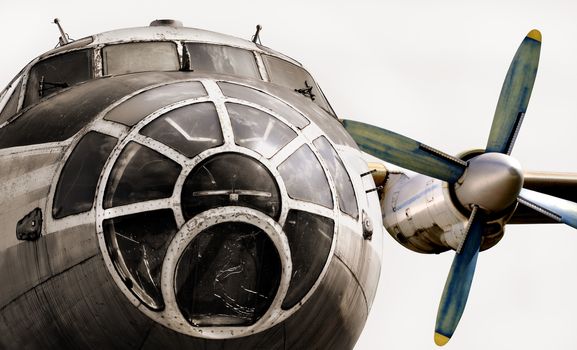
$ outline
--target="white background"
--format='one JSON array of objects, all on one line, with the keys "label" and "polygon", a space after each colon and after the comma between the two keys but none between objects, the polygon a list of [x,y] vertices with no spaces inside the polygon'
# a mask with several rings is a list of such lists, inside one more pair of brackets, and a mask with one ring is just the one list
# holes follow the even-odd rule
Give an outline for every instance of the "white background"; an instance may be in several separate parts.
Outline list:
[{"label": "white background", "polygon": [[[484,147],[502,82],[518,45],[529,30],[536,27],[543,32],[541,63],[525,121],[513,153],[527,170],[577,171],[577,112],[577,3],[567,0],[532,1],[315,1],[154,1],[0,1],[0,85],[4,86],[31,59],[56,45],[59,34],[51,19],[59,16],[66,31],[74,38],[123,27],[145,26],[156,18],[177,18],[187,26],[212,30],[250,39],[258,22],[264,26],[261,36],[263,44],[301,61],[317,79],[339,116],[375,124],[406,135],[453,154],[469,149]],[[504,238],[495,248],[481,254],[468,305],[458,330],[446,349],[577,349],[577,232],[558,225],[508,227]],[[406,250],[387,236],[385,240],[383,265],[379,291],[364,332],[355,349],[435,349],[433,331],[437,306],[453,254],[421,255]]]}]

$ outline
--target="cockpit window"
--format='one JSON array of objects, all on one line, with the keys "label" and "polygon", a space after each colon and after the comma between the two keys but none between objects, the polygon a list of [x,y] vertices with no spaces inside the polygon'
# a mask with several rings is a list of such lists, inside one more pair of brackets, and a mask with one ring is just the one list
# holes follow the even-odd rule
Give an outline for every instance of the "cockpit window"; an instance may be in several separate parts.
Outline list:
[{"label": "cockpit window", "polygon": [[260,76],[254,54],[250,51],[228,46],[199,43],[185,43],[190,65],[189,69],[196,72],[225,74],[251,78],[260,79]]},{"label": "cockpit window", "polygon": [[62,218],[69,215],[81,213],[90,210],[92,207],[96,191],[97,184],[102,170],[108,157],[112,151],[116,143],[117,139],[111,136],[106,135],[91,131],[80,140],[68,159],[63,169],[55,191],[54,202],[52,213],[54,218]]},{"label": "cockpit window", "polygon": [[104,203],[104,208],[108,208],[130,204],[145,201],[170,197],[173,192],[174,186],[181,170],[181,166],[157,152],[133,142],[131,142],[124,149],[116,162],[109,179],[106,189]]},{"label": "cockpit window", "polygon": [[0,113],[0,124],[4,123],[12,117],[17,111],[21,88],[22,82],[21,78],[16,87],[11,92],[7,90],[7,93],[11,93],[10,97],[5,96],[7,101]]},{"label": "cockpit window", "polygon": [[293,268],[290,284],[287,294],[282,304],[282,309],[289,309],[302,300],[317,280],[327,260],[331,248],[334,232],[334,223],[331,219],[306,212],[297,210],[290,210],[288,214],[286,222],[283,229],[287,237],[289,243]]},{"label": "cockpit window", "polygon": [[327,179],[319,161],[308,145],[303,145],[277,168],[285,182],[288,193],[291,198],[310,202],[324,206],[333,209],[333,203],[330,189]]},{"label": "cockpit window", "polygon": [[203,102],[186,106],[170,111],[146,126],[141,132],[144,135],[153,138],[158,141],[164,143],[188,157],[191,158],[208,149],[222,145],[224,141],[217,112],[213,103],[209,102]]},{"label": "cockpit window", "polygon": [[116,75],[152,71],[176,71],[180,70],[180,66],[176,44],[172,42],[141,42],[135,43],[118,44],[107,46],[102,49],[103,65],[103,75]]},{"label": "cockpit window", "polygon": [[226,103],[230,117],[236,144],[253,150],[268,158],[270,158],[297,136],[296,132],[283,123],[269,114],[255,108],[233,103]]},{"label": "cockpit window", "polygon": [[190,81],[188,82],[181,82],[165,85],[142,92],[132,97],[115,107],[107,113],[104,119],[114,121],[129,126],[133,126],[145,117],[161,108],[180,101],[205,96],[207,95],[206,91],[200,82],[196,81]]},{"label": "cockpit window", "polygon": [[92,66],[92,50],[81,50],[70,52],[48,58],[37,63],[31,68],[26,88],[26,92],[24,106],[30,105],[45,97],[49,96],[63,89],[88,80],[93,77]]},{"label": "cockpit window", "polygon": [[332,112],[332,110],[312,77],[307,71],[300,67],[287,61],[268,55],[262,55],[263,60],[267,70],[271,82],[287,87],[303,95],[304,97],[309,99],[327,111]]},{"label": "cockpit window", "polygon": [[340,209],[345,213],[355,218],[358,218],[358,211],[357,202],[351,180],[341,160],[336,151],[325,137],[321,136],[314,141],[313,143],[320,153],[335,183]]},{"label": "cockpit window", "polygon": [[234,98],[254,102],[270,110],[275,112],[287,120],[287,121],[300,129],[302,129],[311,123],[301,114],[282,101],[265,93],[255,89],[240,85],[227,82],[219,82],[218,84],[224,95]]}]

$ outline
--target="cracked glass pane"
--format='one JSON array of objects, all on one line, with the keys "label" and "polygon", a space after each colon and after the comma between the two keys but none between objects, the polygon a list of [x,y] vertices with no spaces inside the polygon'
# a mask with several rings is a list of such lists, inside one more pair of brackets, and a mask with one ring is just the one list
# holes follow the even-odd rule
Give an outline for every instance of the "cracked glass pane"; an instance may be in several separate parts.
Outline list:
[{"label": "cracked glass pane", "polygon": [[225,222],[211,227],[198,234],[186,249],[177,265],[175,283],[176,295],[179,308],[186,319],[194,326],[246,326],[254,324],[269,308],[279,287],[282,270],[279,255],[274,245],[266,233],[257,227],[246,223],[234,222]]},{"label": "cracked glass pane", "polygon": [[160,286],[162,265],[168,246],[177,231],[176,223],[172,212],[169,208],[156,211],[146,212],[109,219],[103,222],[104,234],[109,254],[116,269],[129,289],[144,303],[149,307],[156,310],[162,309],[164,305]]}]

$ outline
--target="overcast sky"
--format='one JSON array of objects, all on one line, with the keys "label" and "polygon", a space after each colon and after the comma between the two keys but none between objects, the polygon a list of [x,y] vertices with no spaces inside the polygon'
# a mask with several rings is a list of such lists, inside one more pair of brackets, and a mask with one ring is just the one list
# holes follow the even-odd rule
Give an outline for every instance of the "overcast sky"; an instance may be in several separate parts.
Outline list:
[{"label": "overcast sky", "polygon": [[[263,24],[262,43],[302,62],[316,78],[340,117],[372,123],[406,135],[453,154],[469,149],[484,147],[502,82],[518,45],[529,30],[537,28],[543,32],[541,63],[527,115],[513,153],[526,169],[577,172],[577,112],[577,2],[566,0],[532,1],[324,1],[169,1],[0,1],[0,27],[3,44],[0,53],[0,85],[4,86],[31,59],[56,45],[59,34],[51,19],[58,16],[72,39],[122,27],[144,26],[156,18],[178,18],[187,26],[213,30],[249,39],[257,23]],[[458,330],[446,349],[577,349],[577,232],[558,225],[509,226],[503,240],[495,248],[481,254],[467,309]],[[387,235],[384,245],[382,273],[378,295],[364,332],[355,349],[434,349],[433,332],[438,302],[454,254],[421,255],[407,251]]]}]

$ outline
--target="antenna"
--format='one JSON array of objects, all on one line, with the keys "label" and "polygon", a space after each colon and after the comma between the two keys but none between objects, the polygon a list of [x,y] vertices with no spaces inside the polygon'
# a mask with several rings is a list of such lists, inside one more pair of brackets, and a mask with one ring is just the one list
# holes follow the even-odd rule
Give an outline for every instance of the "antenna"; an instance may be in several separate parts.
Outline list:
[{"label": "antenna", "polygon": [[256,31],[251,40],[253,43],[257,44],[257,40],[259,45],[261,43],[259,35],[262,28],[262,27],[259,23],[256,27]]},{"label": "antenna", "polygon": [[57,17],[56,19],[55,17],[54,22],[58,27],[59,30],[61,34],[59,41],[60,46],[62,46],[68,44],[70,41],[69,35],[65,33],[61,25],[60,26],[60,21]]}]

